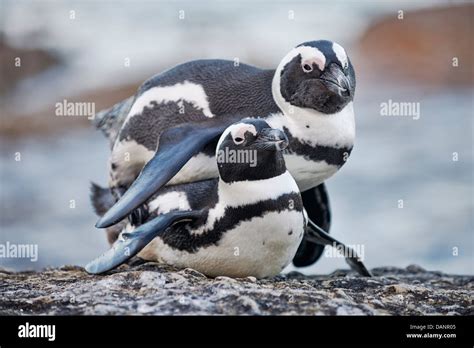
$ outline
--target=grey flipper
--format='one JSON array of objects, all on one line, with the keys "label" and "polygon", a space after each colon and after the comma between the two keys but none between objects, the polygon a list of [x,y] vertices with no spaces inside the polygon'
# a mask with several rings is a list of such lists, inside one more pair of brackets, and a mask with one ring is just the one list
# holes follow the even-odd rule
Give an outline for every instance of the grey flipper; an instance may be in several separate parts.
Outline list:
[{"label": "grey flipper", "polygon": [[110,148],[112,148],[118,136],[124,122],[136,97],[132,96],[116,104],[112,107],[108,109],[100,111],[96,114],[94,118],[93,123],[96,127],[102,131],[109,141]]},{"label": "grey flipper", "polygon": [[87,264],[85,268],[88,273],[95,274],[103,273],[116,267],[125,262],[141,251],[147,245],[156,237],[165,231],[170,226],[177,223],[197,219],[202,216],[202,211],[173,211],[166,214],[160,215],[152,220],[140,226],[132,232],[126,233],[122,233],[120,237],[109,250],[94,260]]},{"label": "grey flipper", "polygon": [[342,249],[345,255],[352,255],[350,256],[346,256],[346,261],[352,269],[356,271],[360,274],[364,276],[371,277],[372,275],[360,259],[356,252],[352,249],[348,247],[331,236],[318,226],[310,220],[308,220],[307,238],[311,241],[318,244],[325,245],[334,246]]},{"label": "grey flipper", "polygon": [[214,119],[197,123],[190,123],[167,129],[161,134],[157,151],[152,159],[146,164],[137,178],[125,193],[113,207],[97,222],[96,227],[101,228],[108,227],[121,220],[142,204],[171,179],[176,175],[179,171],[192,157],[198,153],[209,143],[220,136],[225,129],[231,124],[235,122],[236,117],[224,117],[218,120]]}]

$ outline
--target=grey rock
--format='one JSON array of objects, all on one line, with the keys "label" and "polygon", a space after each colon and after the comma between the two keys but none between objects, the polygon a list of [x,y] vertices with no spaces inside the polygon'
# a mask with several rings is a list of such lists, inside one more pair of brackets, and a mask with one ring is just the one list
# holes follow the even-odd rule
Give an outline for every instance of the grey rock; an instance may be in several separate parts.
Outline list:
[{"label": "grey rock", "polygon": [[0,315],[28,315],[35,314],[46,315],[172,315],[206,314],[235,315],[474,315],[473,298],[474,276],[447,275],[439,272],[427,271],[418,266],[411,265],[405,269],[390,267],[372,269],[374,278],[363,278],[350,271],[339,270],[329,275],[306,276],[296,271],[269,279],[259,280],[252,277],[237,279],[225,277],[209,278],[192,269],[178,270],[158,263],[146,263],[136,266],[124,265],[106,275],[98,276],[88,275],[82,267],[68,266],[36,272],[11,272],[0,268]]}]

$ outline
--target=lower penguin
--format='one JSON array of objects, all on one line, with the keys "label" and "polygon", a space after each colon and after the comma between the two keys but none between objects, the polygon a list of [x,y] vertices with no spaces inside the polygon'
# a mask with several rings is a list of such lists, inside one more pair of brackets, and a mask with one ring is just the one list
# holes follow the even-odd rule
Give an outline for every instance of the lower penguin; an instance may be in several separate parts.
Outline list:
[{"label": "lower penguin", "polygon": [[291,262],[302,239],[306,224],[302,201],[297,184],[286,168],[282,152],[288,146],[288,139],[283,131],[271,128],[263,119],[245,119],[228,127],[219,139],[216,157],[220,178],[185,184],[164,187],[146,203],[147,221],[140,226],[126,225],[111,249],[85,267],[89,273],[102,273],[119,265],[136,254],[143,259],[163,262],[181,268],[190,267],[210,276],[222,276],[239,277],[254,276],[260,278],[276,275]]},{"label": "lower penguin", "polygon": [[[288,144],[288,139],[283,131],[271,128],[263,119],[245,119],[228,127],[221,136],[217,145],[216,159],[220,178],[163,187],[141,207],[143,224],[135,225],[129,221],[123,228],[112,248],[86,266],[86,271],[93,274],[103,273],[116,267],[136,255],[145,260],[157,261],[181,268],[191,267],[210,277],[218,276],[241,277],[253,276],[259,278],[271,277],[281,272],[293,259],[305,233],[313,234],[316,243],[329,244],[336,241],[315,226],[307,226],[307,220],[298,186],[286,168],[283,153]],[[108,201],[95,196],[96,211],[106,211],[107,207],[98,208],[99,202]],[[351,261],[357,268],[359,260]],[[100,195],[100,189],[96,188],[96,195]]]}]

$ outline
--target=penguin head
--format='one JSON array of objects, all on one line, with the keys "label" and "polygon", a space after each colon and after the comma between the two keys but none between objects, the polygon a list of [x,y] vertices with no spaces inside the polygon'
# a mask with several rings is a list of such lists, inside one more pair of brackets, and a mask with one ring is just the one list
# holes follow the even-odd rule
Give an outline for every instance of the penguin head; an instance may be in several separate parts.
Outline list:
[{"label": "penguin head", "polygon": [[220,176],[221,179],[226,182],[267,179],[281,174],[285,172],[286,168],[283,156],[283,151],[288,145],[288,139],[286,135],[282,130],[271,128],[268,123],[261,119],[253,119],[247,118],[233,124],[226,129],[221,136],[217,145],[216,154],[216,158]]},{"label": "penguin head", "polygon": [[317,40],[303,43],[297,46],[284,57],[277,69],[273,81],[273,95],[279,107],[285,111],[289,111],[291,106],[295,107],[312,109],[324,114],[333,114],[339,112],[354,98],[355,86],[355,75],[353,67],[344,49],[337,43],[325,40]]}]

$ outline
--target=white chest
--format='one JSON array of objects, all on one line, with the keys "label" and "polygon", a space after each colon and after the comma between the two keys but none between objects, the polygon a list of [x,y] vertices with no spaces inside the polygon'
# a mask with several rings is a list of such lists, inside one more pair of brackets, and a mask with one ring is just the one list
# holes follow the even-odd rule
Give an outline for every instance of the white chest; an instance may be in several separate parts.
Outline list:
[{"label": "white chest", "polygon": [[324,161],[309,161],[302,156],[294,154],[289,154],[285,156],[286,166],[296,181],[300,191],[303,192],[309,189],[317,186],[322,183],[336,173],[339,169],[339,167],[334,165],[329,164]]},{"label": "white chest", "polygon": [[[172,247],[164,243],[162,239],[156,238],[138,255],[144,259],[157,260],[179,267],[191,267],[211,276],[225,275],[235,277],[255,276],[260,278],[272,276],[277,274],[290,263],[296,252],[304,232],[304,217],[303,212],[296,209],[298,205],[293,198],[288,198],[288,202],[278,209],[273,209],[252,217],[235,221],[229,229],[225,230],[219,240],[215,243],[198,247],[196,251],[191,252]],[[215,207],[210,208],[206,224],[190,233],[197,235],[213,231],[224,216],[231,219],[237,217],[227,212],[227,208],[237,208],[252,204],[259,204],[264,201],[276,199],[288,193],[298,193],[298,188],[290,173],[286,172],[276,177],[262,180],[229,183],[219,182],[218,191],[219,200]],[[161,200],[170,199],[176,202],[176,197],[166,197]]]},{"label": "white chest", "polygon": [[[300,108],[295,108],[291,114],[278,113],[270,116],[267,121],[273,128],[286,129],[290,132],[292,137],[300,143],[310,145],[305,151],[311,151],[310,147],[322,146],[340,149],[348,149],[352,148],[355,140],[355,122],[354,117],[353,104],[349,103],[341,112],[331,115],[327,115]],[[309,160],[307,154],[302,154],[292,151],[288,154],[285,154],[285,160],[287,168],[295,179],[301,191],[317,186],[336,173],[339,169],[341,165],[335,165],[323,160]]]},{"label": "white chest", "polygon": [[139,255],[145,259],[156,260],[181,268],[191,267],[209,276],[220,276],[239,277],[254,276],[259,278],[270,277],[278,274],[291,262],[303,237],[304,227],[304,218],[302,212],[288,210],[281,212],[270,212],[261,217],[257,217],[243,222],[225,233],[222,239],[218,243],[201,248],[196,252],[192,253],[171,248],[158,238],[154,239]]}]

